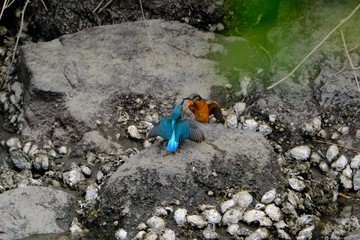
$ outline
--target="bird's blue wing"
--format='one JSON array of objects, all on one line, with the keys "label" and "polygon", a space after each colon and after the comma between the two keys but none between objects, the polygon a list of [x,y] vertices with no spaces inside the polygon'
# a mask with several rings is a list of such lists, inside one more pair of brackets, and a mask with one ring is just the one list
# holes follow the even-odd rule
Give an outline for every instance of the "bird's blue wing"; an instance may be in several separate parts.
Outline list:
[{"label": "bird's blue wing", "polygon": [[189,136],[188,138],[193,141],[197,142],[201,142],[205,140],[205,135],[201,129],[198,126],[195,120],[191,119],[188,119],[189,123]]},{"label": "bird's blue wing", "polygon": [[178,119],[175,124],[175,139],[179,141],[180,142],[188,138],[189,138],[189,133],[190,123],[188,119]]},{"label": "bird's blue wing", "polygon": [[164,117],[155,125],[148,135],[149,138],[160,136],[164,139],[166,140],[170,140],[172,132],[172,124],[171,119],[167,118],[169,117]]}]

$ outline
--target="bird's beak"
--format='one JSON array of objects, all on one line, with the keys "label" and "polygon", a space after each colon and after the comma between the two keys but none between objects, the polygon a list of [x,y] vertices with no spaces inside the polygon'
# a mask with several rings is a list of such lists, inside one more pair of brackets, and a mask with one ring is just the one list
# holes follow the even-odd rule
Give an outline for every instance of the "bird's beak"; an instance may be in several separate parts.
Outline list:
[{"label": "bird's beak", "polygon": [[192,99],[190,99],[187,105],[184,110],[184,111],[191,105],[194,100]]},{"label": "bird's beak", "polygon": [[190,99],[188,98],[183,98],[182,103],[181,101],[181,105],[183,105],[184,101]]}]

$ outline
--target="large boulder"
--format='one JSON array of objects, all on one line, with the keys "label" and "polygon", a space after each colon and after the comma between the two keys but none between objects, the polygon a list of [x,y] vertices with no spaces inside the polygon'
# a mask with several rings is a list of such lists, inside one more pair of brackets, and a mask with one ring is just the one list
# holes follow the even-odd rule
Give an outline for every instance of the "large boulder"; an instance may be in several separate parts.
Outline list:
[{"label": "large boulder", "polygon": [[[200,204],[209,204],[218,205],[218,200],[225,196],[221,194],[232,188],[237,189],[251,189],[252,193],[258,198],[271,189],[285,187],[281,176],[280,169],[275,159],[273,150],[261,133],[244,130],[227,128],[220,124],[205,124],[201,125],[206,137],[205,143],[195,143],[188,140],[181,143],[177,151],[173,153],[165,152],[167,141],[159,141],[128,160],[113,174],[101,192],[101,198],[99,223],[101,227],[105,221],[110,228],[116,220],[131,233],[136,233],[135,227],[149,216],[156,206],[177,204],[192,211],[196,210]],[[213,196],[208,195],[209,191],[215,192]]]},{"label": "large boulder", "polygon": [[164,115],[170,113],[175,103],[179,103],[181,99],[191,93],[196,92],[206,98],[212,95],[212,87],[216,85],[225,86],[225,79],[217,74],[213,67],[216,63],[205,58],[210,52],[216,35],[199,31],[189,25],[161,20],[148,21],[148,32],[142,21],[115,25],[91,28],[71,35],[65,35],[50,42],[30,43],[22,47],[20,59],[20,77],[24,84],[24,111],[25,121],[22,133],[22,140],[34,140],[39,143],[52,139],[55,144],[68,144],[79,154],[91,149],[103,152],[122,148],[121,142],[117,140],[116,135],[123,126],[123,115],[127,117],[125,122],[130,123],[145,117],[138,114],[142,110],[150,114]]},{"label": "large boulder", "polygon": [[75,213],[73,210],[76,203],[74,197],[66,192],[45,187],[28,186],[8,191],[0,194],[0,239],[4,240],[24,238],[32,235],[39,234],[62,233],[68,231],[71,222]]}]

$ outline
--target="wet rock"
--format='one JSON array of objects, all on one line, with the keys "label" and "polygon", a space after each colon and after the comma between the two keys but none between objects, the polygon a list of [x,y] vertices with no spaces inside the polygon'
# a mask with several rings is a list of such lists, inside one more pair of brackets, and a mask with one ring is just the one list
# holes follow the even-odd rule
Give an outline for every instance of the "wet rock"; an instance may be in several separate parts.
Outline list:
[{"label": "wet rock", "polygon": [[307,146],[299,146],[290,150],[290,156],[297,160],[305,160],[309,158],[311,151],[311,149]]},{"label": "wet rock", "polygon": [[[210,97],[212,87],[214,83],[225,87],[225,80],[213,67],[216,63],[202,57],[210,53],[212,44],[210,39],[215,39],[215,34],[202,32],[188,25],[173,21],[157,20],[148,20],[146,29],[142,21],[90,28],[74,34],[65,35],[49,42],[29,43],[21,48],[20,59],[20,79],[24,84],[24,114],[25,122],[21,138],[27,141],[33,140],[41,143],[49,139],[53,140],[54,145],[72,143],[72,152],[76,154],[82,154],[89,151],[108,152],[107,145],[113,152],[117,152],[117,147],[109,143],[110,139],[116,139],[117,131],[108,131],[108,126],[115,127],[119,126],[123,129],[127,130],[127,121],[118,123],[118,118],[122,112],[126,112],[131,119],[135,119],[134,113],[144,109],[150,109],[150,104],[156,106],[149,111],[158,112],[160,103],[166,100],[169,104],[169,109],[163,108],[164,114],[170,115],[173,104],[196,90],[205,99]],[[148,51],[149,43],[148,38],[142,38],[148,31],[152,32],[152,42],[160,58],[156,64],[152,64],[153,52]],[[159,63],[167,72],[162,71],[158,67]],[[56,109],[59,111],[48,111],[48,109]],[[136,103],[135,99],[144,99]],[[96,64],[92,59],[97,59]],[[170,46],[171,52],[166,46]],[[113,64],[109,65],[114,60]]]},{"label": "wet rock", "polygon": [[1,239],[6,240],[24,238],[31,235],[40,234],[60,233],[67,232],[70,224],[73,218],[75,205],[75,198],[66,192],[45,187],[28,186],[8,191],[0,194],[0,224]]}]

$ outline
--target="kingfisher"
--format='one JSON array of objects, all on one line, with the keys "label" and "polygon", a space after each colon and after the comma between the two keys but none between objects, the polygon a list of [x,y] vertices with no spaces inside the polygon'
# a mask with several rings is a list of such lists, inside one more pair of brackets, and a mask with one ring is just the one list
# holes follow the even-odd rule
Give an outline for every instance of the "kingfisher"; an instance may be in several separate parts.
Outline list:
[{"label": "kingfisher", "polygon": [[213,114],[217,120],[217,121],[224,122],[224,120],[221,109],[220,105],[216,102],[208,102],[204,99],[198,94],[197,93],[193,93],[188,96],[188,97],[183,99],[183,101],[185,100],[189,100],[188,104],[187,105],[184,110],[184,111],[188,108],[192,111],[195,117],[195,120],[199,122],[208,123],[209,121],[209,117]]},{"label": "kingfisher", "polygon": [[196,142],[201,142],[205,140],[205,136],[203,132],[197,125],[195,121],[191,119],[182,119],[182,111],[183,105],[176,105],[172,113],[172,118],[165,117],[160,120],[153,128],[148,135],[149,138],[160,136],[164,139],[169,141],[166,150],[169,151],[175,151],[178,147],[180,142],[188,138],[189,139]]}]

